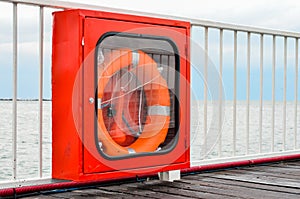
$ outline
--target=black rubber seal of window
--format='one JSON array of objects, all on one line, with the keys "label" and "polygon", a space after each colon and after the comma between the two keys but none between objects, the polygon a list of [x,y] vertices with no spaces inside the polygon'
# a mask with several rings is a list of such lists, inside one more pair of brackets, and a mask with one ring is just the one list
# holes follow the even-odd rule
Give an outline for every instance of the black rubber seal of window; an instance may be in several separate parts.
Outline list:
[{"label": "black rubber seal of window", "polygon": [[[180,75],[180,58],[178,49],[174,41],[168,37],[140,34],[129,33],[119,32],[107,32],[100,37],[96,44],[96,47],[94,59],[94,77],[95,99],[99,98],[98,97],[98,72],[97,67],[98,65],[97,60],[99,46],[103,41],[105,39],[108,37],[114,36],[132,38],[138,38],[156,40],[160,40],[165,41],[169,43],[173,49],[175,58],[175,70],[177,71],[175,74],[175,96],[180,96],[180,81],[179,83],[180,78],[179,73]],[[180,132],[179,131],[180,122],[179,117],[180,113],[179,100],[175,97],[175,129],[176,135],[173,142],[169,148],[165,150],[155,151],[157,152],[134,153],[126,155],[118,156],[110,156],[106,154],[100,149],[98,141],[98,117],[97,113],[98,107],[97,103],[95,103],[95,108],[94,129],[95,144],[97,149],[101,156],[108,160],[117,160],[130,158],[134,158],[148,156],[154,156],[163,155],[171,152],[176,146],[178,142]]]}]

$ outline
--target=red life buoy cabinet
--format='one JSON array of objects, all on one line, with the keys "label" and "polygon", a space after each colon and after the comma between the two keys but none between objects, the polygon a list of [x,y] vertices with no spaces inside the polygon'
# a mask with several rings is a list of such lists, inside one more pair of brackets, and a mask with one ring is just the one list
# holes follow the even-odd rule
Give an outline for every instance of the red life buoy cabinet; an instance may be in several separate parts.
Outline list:
[{"label": "red life buoy cabinet", "polygon": [[[81,181],[118,178],[133,177],[148,173],[153,173],[189,167],[190,153],[189,149],[190,137],[190,96],[189,83],[190,79],[189,48],[190,22],[103,12],[99,11],[77,10],[65,10],[54,13],[52,53],[52,178]],[[141,85],[130,93],[120,87],[114,88],[112,82],[118,79],[118,73],[134,76],[134,83]],[[111,100],[110,104],[106,105],[106,100]]]}]

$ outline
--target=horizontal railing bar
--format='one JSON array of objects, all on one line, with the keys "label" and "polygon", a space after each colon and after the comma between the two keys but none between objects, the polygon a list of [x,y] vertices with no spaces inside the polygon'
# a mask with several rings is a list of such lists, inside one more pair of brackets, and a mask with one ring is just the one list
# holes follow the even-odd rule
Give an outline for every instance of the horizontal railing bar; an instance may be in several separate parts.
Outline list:
[{"label": "horizontal railing bar", "polygon": [[216,28],[237,31],[248,32],[260,34],[274,35],[277,36],[300,38],[300,33],[288,31],[276,30],[264,28],[255,27],[251,26],[239,25],[227,23],[210,21],[208,20],[204,20],[193,18],[183,17],[163,14],[153,13],[148,12],[136,11],[128,9],[113,8],[109,7],[86,4],[70,2],[63,1],[41,0],[0,0],[0,1],[24,4],[39,6],[43,6],[52,8],[67,9],[74,9],[78,8],[82,9],[99,10],[103,11],[120,13],[127,14],[132,14],[136,15],[154,17],[168,19],[187,21],[191,23],[192,25],[197,26],[203,26],[212,28]]},{"label": "horizontal railing bar", "polygon": [[9,188],[16,187],[32,186],[37,185],[50,184],[55,183],[62,182],[65,180],[61,180],[49,178],[28,178],[26,179],[19,179],[12,181],[0,181],[0,190]]},{"label": "horizontal railing bar", "polygon": [[287,31],[278,30],[265,28],[253,27],[254,26],[239,25],[227,23],[220,22],[216,22],[204,20],[196,19],[190,19],[191,25],[194,26],[200,26],[212,28],[227,30],[234,31],[245,32],[249,33],[248,32],[255,34],[261,34],[278,36],[283,37],[299,38],[300,34],[300,33]]},{"label": "horizontal railing bar", "polygon": [[223,163],[221,164],[238,161],[243,161],[256,159],[265,158],[270,158],[284,156],[292,155],[296,154],[300,154],[300,150],[292,150],[290,151],[272,152],[268,153],[254,154],[241,156],[229,157],[225,157],[213,159],[200,160],[196,161],[191,161],[191,167],[196,166],[207,165],[212,164],[216,164]]}]

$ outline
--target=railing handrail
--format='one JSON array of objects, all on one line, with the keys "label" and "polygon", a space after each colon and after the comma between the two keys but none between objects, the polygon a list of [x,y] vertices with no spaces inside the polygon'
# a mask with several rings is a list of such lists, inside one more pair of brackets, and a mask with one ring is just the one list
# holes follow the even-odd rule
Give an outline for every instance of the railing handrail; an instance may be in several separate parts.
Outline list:
[{"label": "railing handrail", "polygon": [[219,22],[194,18],[178,16],[173,15],[161,14],[151,12],[137,11],[128,9],[114,8],[89,4],[77,3],[73,2],[46,0],[0,0],[1,2],[7,2],[25,4],[37,6],[43,6],[52,8],[69,9],[74,9],[78,8],[82,9],[99,10],[103,11],[120,13],[137,15],[153,17],[169,19],[186,21],[190,22],[193,26],[203,26],[213,28],[223,29],[228,30],[245,32],[249,32],[258,34],[262,34],[278,36],[289,37],[300,38],[300,33],[291,31],[286,31],[273,29],[256,27],[252,26],[232,24],[230,23]]}]

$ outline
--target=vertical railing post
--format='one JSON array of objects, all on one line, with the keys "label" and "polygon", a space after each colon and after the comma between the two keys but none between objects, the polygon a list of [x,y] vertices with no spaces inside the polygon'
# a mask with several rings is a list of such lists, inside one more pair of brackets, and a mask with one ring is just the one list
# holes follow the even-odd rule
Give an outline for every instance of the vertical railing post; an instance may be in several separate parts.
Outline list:
[{"label": "vertical railing post", "polygon": [[39,143],[39,176],[42,177],[43,159],[43,59],[44,45],[43,47],[44,41],[44,7],[40,5],[39,24],[39,68],[40,72],[39,77],[39,136],[40,134]]},{"label": "vertical railing post", "polygon": [[220,29],[220,35],[219,52],[219,116],[218,120],[219,122],[219,151],[218,153],[220,158],[222,155],[222,113],[222,105],[223,95],[222,91],[223,85],[222,86],[223,70],[223,31],[224,30]]},{"label": "vertical railing post", "polygon": [[284,37],[284,75],[283,73],[284,77],[283,94],[283,138],[282,136],[283,142],[282,140],[283,144],[282,149],[284,151],[286,148],[286,99],[287,81],[287,37]]},{"label": "vertical railing post", "polygon": [[18,26],[17,22],[18,18],[17,13],[17,3],[13,3],[13,111],[12,116],[13,114],[12,123],[12,140],[13,140],[12,144],[13,156],[12,155],[13,163],[13,174],[12,176],[15,181],[17,174],[17,70],[18,62],[17,64],[18,59],[17,54],[18,56],[17,50],[18,52],[18,39],[17,41],[18,33]]},{"label": "vertical railing post", "polygon": [[296,38],[295,41],[295,81],[294,92],[295,92],[294,99],[294,149],[298,148],[297,147],[297,138],[298,140],[297,133],[297,116],[298,110],[297,112],[298,96],[298,38]]},{"label": "vertical railing post", "polygon": [[237,155],[236,154],[236,109],[237,91],[237,31],[234,31],[234,85],[233,102],[233,156]]},{"label": "vertical railing post", "polygon": [[263,108],[263,60],[264,52],[263,54],[264,46],[264,35],[262,34],[260,34],[260,95],[259,112],[259,153],[263,152],[262,151],[262,126]]},{"label": "vertical railing post", "polygon": [[271,140],[271,151],[274,152],[274,142],[275,124],[275,78],[276,56],[276,37],[277,36],[273,35],[273,43],[272,60],[272,120],[271,125],[272,123]]},{"label": "vertical railing post", "polygon": [[208,61],[208,27],[205,27],[205,52],[204,69],[204,122],[204,141],[203,148],[205,156],[206,156],[207,148],[207,85],[207,79]]},{"label": "vertical railing post", "polygon": [[250,112],[249,114],[250,94],[250,70],[251,46],[251,34],[249,31],[247,34],[247,72],[246,89],[246,124],[246,154],[249,154],[249,120]]}]

